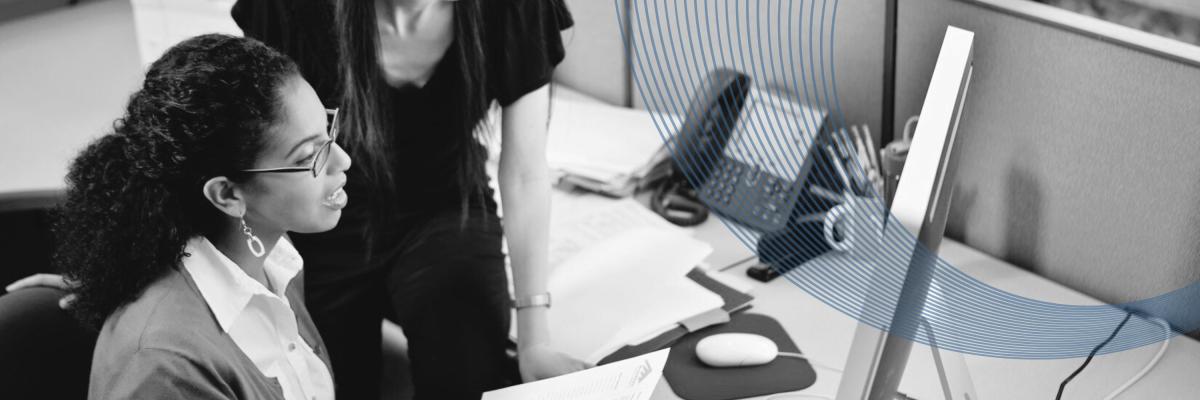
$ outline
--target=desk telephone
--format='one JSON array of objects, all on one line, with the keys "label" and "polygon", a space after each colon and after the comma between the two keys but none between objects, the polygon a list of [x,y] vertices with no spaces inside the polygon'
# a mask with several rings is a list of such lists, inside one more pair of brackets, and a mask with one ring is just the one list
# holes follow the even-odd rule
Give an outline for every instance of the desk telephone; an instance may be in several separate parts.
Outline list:
[{"label": "desk telephone", "polygon": [[840,182],[827,177],[833,174],[827,166],[829,155],[823,150],[830,141],[825,128],[828,112],[804,105],[779,92],[753,86],[748,76],[737,71],[718,69],[710,74],[693,97],[681,129],[668,145],[676,174],[682,174],[709,209],[729,220],[765,234],[787,231],[793,215],[828,211],[831,201],[807,194],[811,185],[818,184],[837,193],[842,189]]}]

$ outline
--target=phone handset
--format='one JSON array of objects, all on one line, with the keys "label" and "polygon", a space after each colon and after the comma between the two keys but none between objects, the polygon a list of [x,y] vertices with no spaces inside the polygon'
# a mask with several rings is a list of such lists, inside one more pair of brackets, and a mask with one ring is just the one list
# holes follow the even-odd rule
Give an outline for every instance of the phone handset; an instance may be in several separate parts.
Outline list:
[{"label": "phone handset", "polygon": [[691,183],[697,187],[707,180],[716,166],[729,139],[731,131],[737,122],[751,87],[751,81],[748,76],[737,71],[726,69],[718,69],[711,72],[693,96],[681,128],[668,145],[677,172],[686,175]]},{"label": "phone handset", "polygon": [[670,140],[665,147],[666,156],[662,163],[651,170],[650,174],[658,184],[651,198],[651,209],[669,221],[680,226],[693,226],[704,222],[708,216],[709,199],[702,199],[697,192],[697,188],[702,188],[720,162],[721,155],[740,114],[751,86],[750,78],[744,74],[730,69],[717,69],[709,74],[693,96],[680,129]]}]

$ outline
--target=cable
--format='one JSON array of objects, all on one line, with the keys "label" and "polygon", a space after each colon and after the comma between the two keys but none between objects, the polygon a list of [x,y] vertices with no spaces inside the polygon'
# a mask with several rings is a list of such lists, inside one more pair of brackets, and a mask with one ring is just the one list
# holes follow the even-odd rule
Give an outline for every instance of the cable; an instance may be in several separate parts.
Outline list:
[{"label": "cable", "polygon": [[[833,397],[815,394],[796,393],[794,394],[789,394],[773,395],[767,398],[767,400],[809,399],[835,400]],[[785,357],[801,359],[806,361],[811,365],[822,368],[831,370],[842,374],[842,370],[823,365],[815,362],[804,355],[799,353],[785,352],[778,352],[777,355],[781,357]]]},{"label": "cable", "polygon": [[1093,349],[1082,364],[1061,383],[1055,399],[1057,400],[1061,400],[1063,392],[1067,384],[1075,377],[1084,370],[1098,352],[1116,336],[1121,329],[1128,321],[1132,315],[1132,313],[1127,313],[1123,320],[1120,322],[1107,339],[1102,342]]},{"label": "cable", "polygon": [[1105,397],[1104,400],[1112,400],[1121,393],[1133,385],[1142,378],[1158,363],[1168,347],[1173,333],[1169,324],[1163,319],[1155,317],[1150,317],[1149,319],[1163,327],[1164,333],[1164,340],[1158,351],[1152,359],[1136,374],[1129,380]]},{"label": "cable", "polygon": [[795,394],[790,394],[774,395],[767,398],[767,400],[777,400],[800,399],[815,399],[832,400],[836,400],[833,398],[828,396],[812,394],[804,394],[799,393]]},{"label": "cable", "polygon": [[678,226],[688,227],[698,225],[706,220],[710,214],[707,207],[699,198],[692,187],[686,182],[681,179],[666,179],[659,183],[651,196],[650,205],[651,210],[666,220]]},{"label": "cable", "polygon": [[844,372],[840,369],[822,364],[810,359],[806,356],[802,354],[798,353],[788,352],[778,352],[777,355],[783,357],[787,357],[801,359],[806,361],[810,364],[817,367],[829,370],[840,373]]},{"label": "cable", "polygon": [[[807,399],[812,399],[835,400],[833,397],[815,394],[796,393],[794,394],[787,394],[773,395],[767,398],[767,400]],[[783,357],[795,358],[807,361],[811,365],[840,373],[844,372],[842,370],[824,365],[813,361],[803,354],[791,352],[778,352],[776,356]]]},{"label": "cable", "polygon": [[723,272],[727,270],[744,264],[747,262],[757,259],[758,255],[753,255],[748,257],[738,260],[732,263],[717,269],[717,272]]}]

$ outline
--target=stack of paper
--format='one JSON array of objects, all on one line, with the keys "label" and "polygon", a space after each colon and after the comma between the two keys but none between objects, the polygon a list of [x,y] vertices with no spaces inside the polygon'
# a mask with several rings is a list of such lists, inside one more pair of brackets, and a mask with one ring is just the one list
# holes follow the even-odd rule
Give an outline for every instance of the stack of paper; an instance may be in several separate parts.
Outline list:
[{"label": "stack of paper", "polygon": [[596,204],[570,221],[559,222],[551,226],[551,255],[553,270],[547,287],[554,296],[554,304],[549,315],[550,328],[555,348],[579,359],[594,363],[624,345],[638,343],[689,318],[721,308],[723,304],[721,297],[687,278],[686,274],[712,252],[709,245],[692,237],[685,231],[667,223],[633,200],[627,199]]},{"label": "stack of paper", "polygon": [[548,133],[547,158],[549,165],[572,183],[609,194],[622,196],[630,194],[638,181],[646,175],[653,165],[665,157],[663,132],[674,133],[680,125],[679,118],[668,114],[656,114],[645,111],[602,104],[554,98]]}]

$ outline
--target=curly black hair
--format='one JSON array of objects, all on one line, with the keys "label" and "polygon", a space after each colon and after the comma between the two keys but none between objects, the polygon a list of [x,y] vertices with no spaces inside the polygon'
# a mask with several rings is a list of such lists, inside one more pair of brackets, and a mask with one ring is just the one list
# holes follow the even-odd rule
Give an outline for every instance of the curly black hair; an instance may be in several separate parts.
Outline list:
[{"label": "curly black hair", "polygon": [[72,307],[83,322],[97,327],[116,309],[134,300],[150,284],[181,263],[187,241],[195,236],[217,232],[228,220],[203,197],[202,187],[208,178],[225,175],[237,180],[234,171],[251,167],[265,144],[264,133],[283,117],[280,89],[291,77],[300,77],[296,64],[286,56],[253,39],[211,33],[189,39],[170,48],[150,66],[141,88],[131,96],[124,115],[114,123],[113,131],[89,144],[70,165],[65,202],[57,210],[54,228],[58,244],[53,260],[67,278],[76,281],[77,299]]}]

